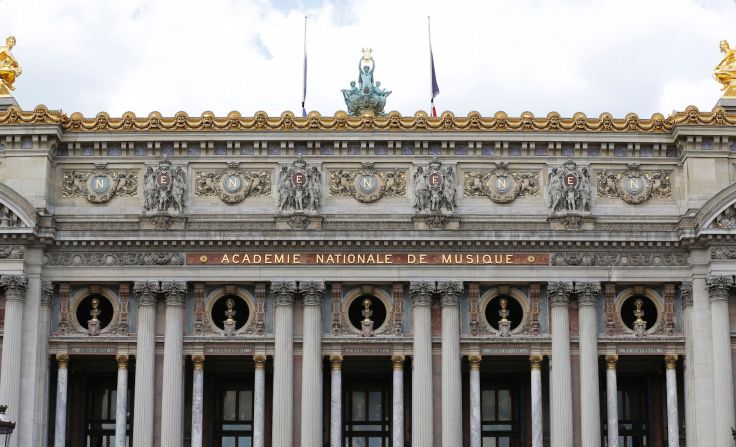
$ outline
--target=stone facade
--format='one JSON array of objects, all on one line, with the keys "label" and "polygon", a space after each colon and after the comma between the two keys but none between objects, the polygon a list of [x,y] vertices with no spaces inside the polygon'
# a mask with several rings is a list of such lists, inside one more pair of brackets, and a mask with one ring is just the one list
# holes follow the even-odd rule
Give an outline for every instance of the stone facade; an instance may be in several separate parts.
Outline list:
[{"label": "stone facade", "polygon": [[[732,446],[730,427],[735,426],[732,326],[736,324],[733,290],[736,271],[736,113],[719,107],[707,113],[690,108],[667,117],[558,116],[439,116],[320,116],[268,115],[188,116],[69,116],[40,106],[29,112],[13,106],[0,112],[0,297],[2,346],[0,402],[17,425],[10,446],[77,446],[115,435],[115,446],[151,447],[225,445],[229,409],[244,428],[237,434],[258,447],[340,446],[357,437],[361,390],[387,390],[381,405],[374,405],[382,445],[428,447],[482,446],[485,439],[508,437],[512,445],[566,447],[617,446],[618,436],[646,437],[647,445]],[[618,395],[642,397],[649,407],[622,417],[643,422],[641,433],[628,434],[616,410]],[[99,389],[117,391],[100,418],[110,422],[109,431],[91,431],[89,408]],[[494,420],[508,421],[508,434],[486,428]],[[504,405],[507,395],[514,414],[488,413]]]}]

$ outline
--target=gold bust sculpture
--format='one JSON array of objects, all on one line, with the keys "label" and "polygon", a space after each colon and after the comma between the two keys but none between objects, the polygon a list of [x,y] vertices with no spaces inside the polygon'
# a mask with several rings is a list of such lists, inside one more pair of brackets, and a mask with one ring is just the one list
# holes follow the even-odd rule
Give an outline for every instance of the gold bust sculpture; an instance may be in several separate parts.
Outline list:
[{"label": "gold bust sculpture", "polygon": [[730,48],[729,43],[725,40],[720,41],[720,49],[725,55],[720,63],[715,67],[713,75],[716,80],[723,85],[724,96],[736,96],[736,50]]},{"label": "gold bust sculpture", "polygon": [[6,40],[6,45],[1,47],[0,48],[0,97],[11,96],[10,91],[15,89],[14,87],[14,83],[16,79],[22,72],[20,65],[11,53],[12,48],[15,46],[16,40],[14,36],[9,36]]}]

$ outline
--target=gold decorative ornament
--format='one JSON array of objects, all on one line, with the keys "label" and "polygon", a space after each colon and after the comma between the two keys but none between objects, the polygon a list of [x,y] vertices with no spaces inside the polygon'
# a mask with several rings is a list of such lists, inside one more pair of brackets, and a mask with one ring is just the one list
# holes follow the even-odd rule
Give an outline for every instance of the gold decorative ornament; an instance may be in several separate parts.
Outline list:
[{"label": "gold decorative ornament", "polygon": [[350,196],[363,203],[372,203],[383,197],[406,196],[406,170],[394,169],[377,170],[372,162],[362,163],[362,169],[345,169],[329,170],[329,195],[334,196]]},{"label": "gold decorative ornament", "polygon": [[267,196],[271,194],[271,172],[267,170],[249,170],[239,169],[239,162],[228,163],[226,169],[213,172],[195,172],[195,196],[218,196],[225,204],[236,204],[251,196]]},{"label": "gold decorative ornament", "polygon": [[17,77],[22,73],[22,69],[17,61],[11,52],[16,43],[16,40],[14,36],[7,37],[5,46],[0,47],[0,97],[8,97],[12,96],[10,92],[15,89],[14,84]]},{"label": "gold decorative ornament", "polygon": [[194,369],[198,369],[199,370],[203,369],[203,365],[205,360],[205,356],[201,354],[194,354],[196,355],[192,355],[192,360],[194,367]]},{"label": "gold decorative ornament", "polygon": [[234,322],[234,318],[233,318],[236,313],[234,309],[235,305],[235,301],[231,298],[226,299],[226,309],[225,314],[226,318],[226,322],[230,322],[230,323]]},{"label": "gold decorative ornament", "polygon": [[476,370],[480,368],[480,364],[482,359],[482,355],[475,353],[477,354],[472,354],[468,355],[468,359],[470,366],[471,369],[476,369]]},{"label": "gold decorative ornament", "polygon": [[57,353],[56,356],[57,363],[59,368],[67,368],[70,359],[68,354],[66,353]]},{"label": "gold decorative ornament", "polygon": [[539,172],[514,172],[509,170],[507,163],[501,162],[491,171],[466,171],[464,174],[464,194],[469,197],[478,196],[486,196],[496,203],[509,203],[513,201],[518,197],[539,195]]},{"label": "gold decorative ornament", "polygon": [[360,313],[364,316],[363,323],[372,322],[371,318],[369,318],[373,315],[373,311],[371,310],[372,304],[370,298],[365,298],[362,303],[363,309],[364,310]]},{"label": "gold decorative ornament", "polygon": [[403,369],[405,360],[404,356],[400,354],[393,354],[391,358],[392,364],[394,369]]},{"label": "gold decorative ornament", "polygon": [[260,369],[265,368],[265,365],[267,360],[267,356],[259,354],[260,355],[254,355],[253,358],[254,363],[256,369]]},{"label": "gold decorative ornament", "polygon": [[643,299],[639,298],[638,297],[635,301],[635,307],[634,314],[636,318],[635,323],[645,323],[645,322],[642,317],[644,316],[643,305]]},{"label": "gold decorative ornament", "polygon": [[605,359],[607,364],[607,368],[610,369],[615,370],[618,359],[618,355],[616,354],[610,354],[605,356]]},{"label": "gold decorative ornament", "polygon": [[332,370],[337,370],[341,369],[343,360],[343,356],[339,354],[333,354],[329,356],[329,360],[331,365]]},{"label": "gold decorative ornament", "polygon": [[729,43],[725,40],[720,40],[720,51],[725,54],[725,55],[719,64],[715,67],[713,75],[716,80],[717,81],[722,84],[723,97],[736,97],[736,50],[730,48]]},{"label": "gold decorative ornament", "polygon": [[91,306],[92,308],[90,312],[91,320],[91,321],[98,322],[98,316],[99,316],[101,312],[99,309],[99,299],[95,297],[91,301]]},{"label": "gold decorative ornament", "polygon": [[531,369],[536,370],[542,369],[541,368],[541,364],[543,360],[543,355],[537,354],[532,354],[534,355],[530,355],[529,359],[530,361]]},{"label": "gold decorative ornament", "polygon": [[508,311],[508,299],[506,298],[501,298],[500,301],[500,305],[499,316],[501,317],[500,322],[504,322],[504,323],[509,321],[507,317],[508,317],[509,312]]},{"label": "gold decorative ornament", "polygon": [[130,357],[126,354],[116,354],[115,358],[118,364],[118,368],[121,369],[127,369],[129,358]]},{"label": "gold decorative ornament", "polygon": [[676,354],[666,354],[665,356],[665,360],[666,368],[669,369],[675,369],[678,359],[678,355]]}]

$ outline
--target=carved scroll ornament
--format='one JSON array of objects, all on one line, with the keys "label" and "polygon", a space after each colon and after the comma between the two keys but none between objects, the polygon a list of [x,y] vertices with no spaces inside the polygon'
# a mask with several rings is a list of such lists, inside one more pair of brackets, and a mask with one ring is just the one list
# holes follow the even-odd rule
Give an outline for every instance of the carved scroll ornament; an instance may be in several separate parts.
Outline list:
[{"label": "carved scroll ornament", "polygon": [[406,171],[397,169],[379,170],[374,168],[373,163],[362,163],[362,169],[344,169],[330,170],[329,192],[331,196],[350,196],[363,203],[372,203],[383,197],[402,196],[406,195]]},{"label": "carved scroll ornament", "polygon": [[91,203],[104,203],[116,196],[130,197],[137,195],[138,181],[138,170],[132,169],[111,170],[102,165],[98,165],[95,169],[79,170],[63,170],[62,189],[62,196],[67,198],[82,196]]},{"label": "carved scroll ornament", "polygon": [[250,196],[267,196],[271,194],[271,172],[267,170],[249,170],[239,169],[239,163],[228,163],[228,168],[213,172],[196,172],[195,177],[195,196],[217,196],[226,204],[238,204]]},{"label": "carved scroll ornament", "polygon": [[493,171],[467,171],[464,175],[464,190],[465,196],[486,196],[496,203],[509,203],[513,201],[518,197],[527,196],[535,196],[539,195],[539,174],[535,172],[520,172],[508,171],[506,163],[500,163]]},{"label": "carved scroll ornament", "polygon": [[631,204],[641,204],[653,197],[668,198],[672,197],[671,171],[660,170],[656,171],[642,171],[637,164],[630,164],[627,170],[619,171],[606,170],[597,174],[597,183],[598,197],[620,198],[625,202]]}]

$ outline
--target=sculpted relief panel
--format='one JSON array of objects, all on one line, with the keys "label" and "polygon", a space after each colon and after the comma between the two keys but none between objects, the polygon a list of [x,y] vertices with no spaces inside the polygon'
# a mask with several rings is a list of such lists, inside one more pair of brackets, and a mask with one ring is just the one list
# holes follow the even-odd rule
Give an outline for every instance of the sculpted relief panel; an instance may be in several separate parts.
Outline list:
[{"label": "sculpted relief panel", "polygon": [[415,198],[414,203],[415,211],[419,214],[452,214],[455,210],[455,195],[457,187],[456,169],[452,166],[442,167],[442,163],[436,157],[425,167],[417,167],[413,176],[413,182]]},{"label": "sculpted relief panel", "polygon": [[637,164],[630,164],[626,170],[606,170],[597,173],[597,183],[598,197],[620,198],[625,202],[631,204],[641,204],[652,198],[672,198],[671,171],[658,170],[654,171],[642,171]]},{"label": "sculpted relief panel", "polygon": [[373,163],[362,163],[362,169],[345,169],[329,170],[329,195],[334,196],[350,196],[363,203],[372,203],[383,197],[406,196],[406,170],[394,169],[375,169]]},{"label": "sculpted relief panel", "polygon": [[294,161],[291,166],[281,166],[279,173],[278,188],[278,211],[284,213],[303,213],[305,212],[316,213],[320,207],[321,195],[321,174],[319,169],[314,166],[307,166],[306,162],[301,158]]},{"label": "sculpted relief panel", "polygon": [[552,167],[549,172],[548,177],[548,205],[553,213],[570,213],[589,212],[591,207],[591,188],[589,170],[585,167],[577,167],[575,162],[569,160],[561,167]]},{"label": "sculpted relief panel", "polygon": [[506,163],[499,163],[496,168],[491,171],[466,171],[464,174],[464,194],[469,197],[478,196],[486,196],[496,203],[509,203],[513,201],[518,197],[527,196],[539,196],[539,172],[518,172],[508,170]]},{"label": "sculpted relief panel", "polygon": [[216,196],[226,204],[236,204],[241,202],[249,196],[269,196],[271,192],[271,171],[266,169],[256,170],[239,169],[239,163],[228,163],[228,168],[212,172],[199,171],[195,173],[195,196]]},{"label": "sculpted relief panel", "polygon": [[116,170],[108,169],[105,164],[98,164],[92,169],[64,170],[62,180],[62,197],[71,198],[81,196],[92,203],[104,203],[116,196],[129,197],[137,195],[138,183],[138,169],[122,169]]},{"label": "sculpted relief panel", "polygon": [[150,212],[165,212],[172,208],[178,212],[183,211],[184,205],[184,196],[186,189],[186,174],[182,167],[172,167],[171,162],[167,159],[162,159],[156,167],[147,166],[144,179],[144,197],[143,210]]}]

